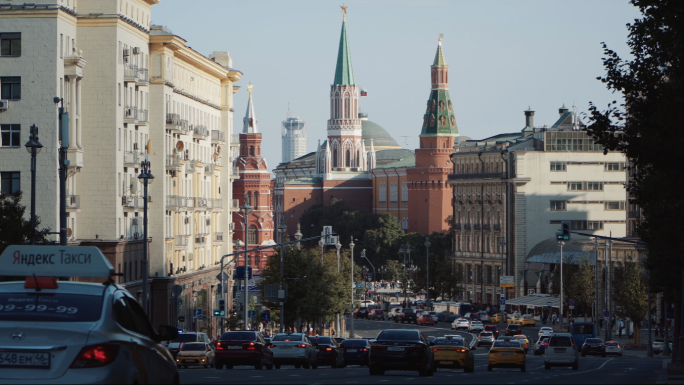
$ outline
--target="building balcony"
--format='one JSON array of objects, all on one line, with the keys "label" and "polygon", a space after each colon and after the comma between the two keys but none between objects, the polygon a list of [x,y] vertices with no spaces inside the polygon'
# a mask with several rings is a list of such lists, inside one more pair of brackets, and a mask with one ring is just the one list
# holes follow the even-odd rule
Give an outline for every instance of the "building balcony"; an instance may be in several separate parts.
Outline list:
[{"label": "building balcony", "polygon": [[217,165],[213,163],[206,165],[204,169],[204,174],[207,175],[214,175],[215,169]]},{"label": "building balcony", "polygon": [[138,108],[133,106],[128,106],[124,108],[124,123],[132,124],[136,124],[138,121]]},{"label": "building balcony", "polygon": [[182,134],[183,132],[181,128],[181,119],[179,114],[171,113],[167,113],[166,116],[166,129],[170,130],[174,133],[177,133]]},{"label": "building balcony", "polygon": [[206,126],[202,125],[193,125],[193,138],[200,139],[207,139],[210,134],[210,133]]},{"label": "building balcony", "polygon": [[211,133],[211,139],[213,144],[221,144],[225,143],[225,133],[218,130],[212,130]]},{"label": "building balcony", "polygon": [[463,228],[462,227],[461,223],[457,223],[453,224],[454,231],[455,230],[459,231]]},{"label": "building balcony", "polygon": [[221,198],[214,198],[212,199],[213,203],[212,207],[213,211],[220,211],[223,209],[222,200]]},{"label": "building balcony", "polygon": [[188,242],[188,235],[176,235],[175,238],[175,246],[176,250],[183,249],[187,248]]},{"label": "building balcony", "polygon": [[478,231],[482,229],[481,224],[478,223],[473,225],[474,230]]},{"label": "building balcony", "polygon": [[192,197],[181,197],[181,201],[182,205],[185,209],[194,209],[195,207],[195,199]]},{"label": "building balcony", "polygon": [[124,64],[124,82],[137,82],[138,80],[139,73],[138,68],[136,65],[132,64]]},{"label": "building balcony", "polygon": [[448,181],[450,182],[462,180],[485,179],[506,179],[506,173],[474,173],[470,174],[448,174]]},{"label": "building balcony", "polygon": [[140,153],[136,151],[128,151],[124,152],[124,166],[129,167],[139,167],[140,163],[144,158],[141,153]]},{"label": "building balcony", "polygon": [[467,223],[463,225],[463,229],[467,231],[470,231],[471,229],[471,224]]},{"label": "building balcony", "polygon": [[186,134],[186,135],[191,133],[191,132],[188,120],[182,119],[180,121],[180,130],[182,134]]},{"label": "building balcony", "polygon": [[176,154],[172,155],[168,155],[166,159],[166,169],[169,170],[173,170],[180,171],[182,167],[185,163],[185,161],[180,155]]},{"label": "building balcony", "polygon": [[171,210],[180,211],[185,208],[183,197],[182,197],[175,195],[168,195],[167,197],[166,204],[166,208]]},{"label": "building balcony", "polygon": [[142,209],[144,205],[144,198],[140,196],[122,196],[122,206],[126,209]]},{"label": "building balcony", "polygon": [[231,167],[231,178],[235,179],[239,179],[240,178],[240,174],[239,169],[238,167]]},{"label": "building balcony", "polygon": [[223,236],[223,232],[217,232],[215,233],[214,234],[213,240],[215,243],[219,242],[223,242],[224,240]]},{"label": "building balcony", "polygon": [[641,210],[630,210],[629,212],[628,210],[627,218],[632,218],[637,219],[641,218]]},{"label": "building balcony", "polygon": [[231,139],[230,144],[231,147],[239,147],[240,144],[239,139],[239,134],[232,134],[230,138]]},{"label": "building balcony", "polygon": [[143,68],[139,68],[137,76],[136,85],[141,86],[145,86],[149,85],[149,73],[148,69]]},{"label": "building balcony", "polygon": [[240,210],[239,199],[232,199],[231,202],[230,211],[235,212],[241,211]]},{"label": "building balcony", "polygon": [[136,125],[147,125],[149,121],[148,114],[148,110],[139,109],[138,112]]},{"label": "building balcony", "polygon": [[499,224],[494,224],[493,227],[494,231],[500,232],[501,230],[501,225]]},{"label": "building balcony", "polygon": [[489,224],[484,224],[483,226],[483,230],[488,231],[492,230],[491,229],[491,225]]},{"label": "building balcony", "polygon": [[186,172],[190,172],[192,173],[196,172],[196,163],[197,161],[193,159],[193,160],[188,161],[186,165]]},{"label": "building balcony", "polygon": [[80,196],[78,195],[68,195],[66,201],[66,207],[67,211],[72,212],[80,212]]},{"label": "building balcony", "polygon": [[194,197],[194,207],[197,209],[202,209],[207,208],[208,204],[208,199],[206,198],[200,198],[196,197],[195,199]]}]

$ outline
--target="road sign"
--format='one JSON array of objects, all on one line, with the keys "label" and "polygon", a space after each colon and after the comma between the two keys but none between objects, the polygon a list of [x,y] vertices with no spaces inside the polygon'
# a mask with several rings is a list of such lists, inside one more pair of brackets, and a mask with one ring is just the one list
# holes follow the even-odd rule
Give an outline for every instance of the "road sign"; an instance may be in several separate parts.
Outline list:
[{"label": "road sign", "polygon": [[574,305],[575,303],[573,299],[569,299],[568,303],[569,303],[570,306]]},{"label": "road sign", "polygon": [[610,312],[608,310],[604,310],[603,315],[604,317],[608,317],[610,316]]},{"label": "road sign", "polygon": [[500,276],[500,287],[514,287],[514,277],[512,276]]},{"label": "road sign", "polygon": [[401,294],[401,292],[397,291],[395,294],[396,297],[399,297]]},{"label": "road sign", "polygon": [[507,291],[511,293],[514,293],[515,292],[515,288],[508,288]]},{"label": "road sign", "polygon": [[[244,275],[245,267],[243,266],[239,266],[241,267],[236,267],[234,277],[234,279],[244,279]],[[252,279],[253,278],[252,273],[252,268],[253,267],[249,266],[248,271],[248,279]]]},{"label": "road sign", "polygon": [[535,289],[528,289],[528,295],[532,295],[535,294]]},{"label": "road sign", "polygon": [[203,318],[203,309],[194,309],[193,312],[193,318],[198,319]]},{"label": "road sign", "polygon": [[[217,274],[216,278],[220,283],[220,281],[227,282],[229,278],[228,274],[227,274],[224,272]],[[223,276],[223,280],[222,278]]]},{"label": "road sign", "polygon": [[[249,291],[251,292],[255,291],[259,291],[258,286],[254,285],[249,285],[248,288]],[[242,291],[244,291],[244,285],[241,285],[239,290]]]},{"label": "road sign", "polygon": [[372,273],[368,273],[367,276],[368,280],[371,281],[372,281],[373,276]]},{"label": "road sign", "polygon": [[567,307],[570,309],[571,310],[575,309],[574,308],[574,306],[571,305]]},{"label": "road sign", "polygon": [[334,246],[338,244],[338,236],[329,236],[328,238],[330,243],[328,244]]},{"label": "road sign", "polygon": [[460,294],[458,297],[457,295],[457,300],[460,301],[464,300],[463,299],[463,298]]},{"label": "road sign", "polygon": [[185,322],[185,317],[183,316],[178,316],[178,321],[181,322]]},{"label": "road sign", "polygon": [[500,295],[500,306],[505,306],[506,304],[506,302],[505,295],[501,294]]},{"label": "road sign", "polygon": [[331,243],[332,226],[323,226],[324,244],[327,245],[335,245]]},{"label": "road sign", "polygon": [[363,283],[359,283],[358,285],[357,283],[357,288],[361,288],[365,285]]},{"label": "road sign", "polygon": [[547,308],[550,309],[552,308],[552,302],[548,301],[550,302],[547,302]]},{"label": "road sign", "polygon": [[256,317],[256,310],[248,310],[248,318],[253,319],[257,318]]},{"label": "road sign", "polygon": [[266,323],[270,322],[271,318],[271,316],[270,311],[267,310],[261,313],[261,318],[262,322],[266,322]]}]

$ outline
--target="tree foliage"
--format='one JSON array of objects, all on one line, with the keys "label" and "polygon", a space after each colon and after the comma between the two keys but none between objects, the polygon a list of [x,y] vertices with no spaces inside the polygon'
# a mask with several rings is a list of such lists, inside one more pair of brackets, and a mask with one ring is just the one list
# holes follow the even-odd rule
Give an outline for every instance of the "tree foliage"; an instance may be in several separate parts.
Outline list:
[{"label": "tree foliage", "polygon": [[[594,269],[589,260],[588,256],[580,258],[579,264],[572,264],[564,263],[563,268],[563,305],[564,309],[568,309],[570,298],[574,301],[576,308],[581,308],[584,310],[585,318],[595,299],[595,274]],[[552,280],[552,289],[554,293],[560,293],[560,264],[555,264]]]},{"label": "tree foliage", "polygon": [[651,273],[651,284],[655,291],[662,291],[670,302],[678,303],[681,274],[684,262],[679,256],[684,240],[679,233],[680,223],[680,214],[684,209],[684,180],[681,176],[684,160],[680,153],[684,143],[684,136],[681,131],[681,113],[684,102],[684,33],[682,19],[684,15],[684,2],[677,0],[631,0],[632,4],[640,9],[642,17],[627,25],[629,33],[628,43],[633,59],[624,60],[604,43],[604,54],[603,63],[606,70],[605,76],[599,78],[609,89],[625,99],[623,103],[611,102],[605,111],[590,103],[589,114],[589,131],[606,150],[623,152],[630,161],[633,177],[628,186],[631,198],[643,211],[643,221],[638,229],[639,236],[646,244],[648,255],[645,266]]},{"label": "tree foliage", "polygon": [[[615,302],[616,308],[615,314],[619,317],[629,317],[634,324],[636,330],[641,330],[641,323],[648,311],[648,284],[640,267],[637,263],[628,260],[623,266],[614,268],[613,289],[613,298]],[[635,332],[635,343],[640,346],[639,332]]]}]

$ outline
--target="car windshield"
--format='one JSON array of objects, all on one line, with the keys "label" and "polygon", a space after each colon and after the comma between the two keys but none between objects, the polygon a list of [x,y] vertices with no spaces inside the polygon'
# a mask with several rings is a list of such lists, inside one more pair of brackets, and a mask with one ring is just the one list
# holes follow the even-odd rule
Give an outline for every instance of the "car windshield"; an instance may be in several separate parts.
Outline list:
[{"label": "car windshield", "polygon": [[364,348],[368,346],[368,344],[367,340],[360,340],[357,339],[353,340],[346,340],[341,343],[340,346],[344,348]]},{"label": "car windshield", "polygon": [[492,325],[487,325],[486,327],[485,325],[485,330],[497,330],[496,326]]},{"label": "car windshield", "polygon": [[468,322],[468,320],[463,318],[459,319],[458,318],[458,322]]},{"label": "car windshield", "polygon": [[532,315],[526,314],[522,316],[524,317],[522,318],[528,319],[533,318]]},{"label": "car windshield", "polygon": [[549,340],[549,346],[567,347],[571,347],[572,346],[572,342],[570,337],[566,336],[555,336]]},{"label": "car windshield", "polygon": [[482,322],[478,321],[475,321],[471,323],[474,325],[482,325]]},{"label": "car windshield", "polygon": [[289,334],[291,335],[285,334],[279,334],[275,336],[274,336],[272,340],[272,342],[279,341],[302,341],[302,334]]},{"label": "car windshield", "polygon": [[510,324],[512,325],[508,325],[508,329],[520,329],[520,325],[514,324]]},{"label": "car windshield", "polygon": [[489,332],[482,332],[481,334],[480,332],[480,336],[485,337],[491,337],[493,334]]},{"label": "car windshield", "polygon": [[313,343],[320,344],[331,344],[331,338],[329,337],[310,337],[310,339]]},{"label": "car windshield", "polygon": [[590,338],[586,339],[585,343],[594,344],[601,344],[603,341],[600,339],[593,338]]},{"label": "car windshield", "polygon": [[256,333],[254,332],[242,332],[236,331],[234,332],[226,332],[221,336],[220,340],[244,341],[254,341],[258,338],[256,338]]},{"label": "car windshield", "polygon": [[392,330],[384,330],[377,336],[376,341],[400,341],[405,340],[412,341],[416,341],[420,340],[418,332],[414,331]]},{"label": "car windshield", "polygon": [[405,313],[414,313],[414,310],[412,309],[402,309],[402,312]]},{"label": "car windshield", "polygon": [[464,346],[464,340],[462,339],[451,339],[441,338],[437,338],[434,340],[434,344],[437,345],[459,346]]},{"label": "car windshield", "polygon": [[495,348],[500,347],[509,348],[507,347],[514,348],[520,348],[520,341],[510,340],[508,341],[495,341],[493,347]]},{"label": "car windshield", "polygon": [[202,351],[206,350],[206,347],[204,343],[188,343],[184,344],[181,350],[184,351]]},{"label": "car windshield", "polygon": [[375,310],[374,313],[377,314],[382,314],[383,312],[383,310]]},{"label": "car windshield", "polygon": [[609,342],[605,344],[608,346],[618,346],[618,343],[614,342]]},{"label": "car windshield", "polygon": [[101,318],[103,295],[89,295],[35,292],[26,293],[0,293],[0,321],[21,322],[25,321],[36,322],[92,322],[97,321]]},{"label": "car windshield", "polygon": [[526,336],[516,336],[513,338],[520,340],[525,340],[527,339]]}]

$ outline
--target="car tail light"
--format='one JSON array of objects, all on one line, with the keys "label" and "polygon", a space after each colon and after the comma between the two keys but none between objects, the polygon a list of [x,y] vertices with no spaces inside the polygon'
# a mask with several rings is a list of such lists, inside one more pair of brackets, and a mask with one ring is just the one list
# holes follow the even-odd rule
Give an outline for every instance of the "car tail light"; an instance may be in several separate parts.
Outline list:
[{"label": "car tail light", "polygon": [[300,348],[306,348],[307,345],[305,344],[297,344],[299,345],[295,345],[295,347]]},{"label": "car tail light", "polygon": [[435,352],[437,352],[438,349],[435,348],[431,349]]},{"label": "car tail light", "polygon": [[366,348],[363,348],[362,351],[365,352],[369,349]]},{"label": "car tail light", "polygon": [[272,348],[277,346],[273,344],[270,346]]},{"label": "car tail light", "polygon": [[217,350],[225,350],[225,346],[220,342],[218,342],[217,345]]},{"label": "car tail light", "polygon": [[403,314],[402,312],[402,316],[405,316],[404,312]]},{"label": "car tail light", "polygon": [[325,347],[325,351],[332,351],[332,348],[331,347],[327,347],[326,349]]},{"label": "car tail light", "polygon": [[91,368],[104,366],[109,364],[115,360],[118,354],[120,347],[118,344],[103,344],[97,345],[87,346],[82,349],[69,368]]},{"label": "car tail light", "polygon": [[247,350],[255,350],[255,346],[254,342],[250,342],[247,348]]}]

